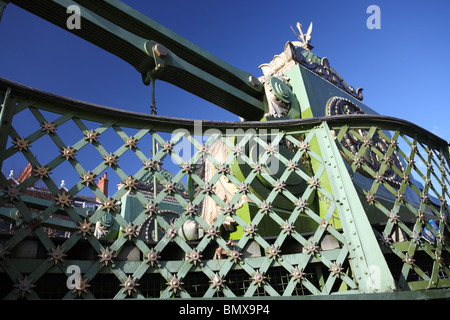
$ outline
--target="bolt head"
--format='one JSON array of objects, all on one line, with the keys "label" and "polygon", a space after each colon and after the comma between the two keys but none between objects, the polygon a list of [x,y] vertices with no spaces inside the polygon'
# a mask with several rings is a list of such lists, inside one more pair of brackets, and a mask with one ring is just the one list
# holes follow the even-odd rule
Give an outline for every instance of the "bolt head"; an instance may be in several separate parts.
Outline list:
[{"label": "bolt head", "polygon": [[159,57],[163,57],[167,56],[168,52],[168,49],[164,46],[160,44],[156,44],[153,48],[153,50],[156,54]]},{"label": "bolt head", "polygon": [[258,78],[252,75],[250,76],[249,77],[249,81],[252,86],[256,87],[261,85],[261,83]]}]

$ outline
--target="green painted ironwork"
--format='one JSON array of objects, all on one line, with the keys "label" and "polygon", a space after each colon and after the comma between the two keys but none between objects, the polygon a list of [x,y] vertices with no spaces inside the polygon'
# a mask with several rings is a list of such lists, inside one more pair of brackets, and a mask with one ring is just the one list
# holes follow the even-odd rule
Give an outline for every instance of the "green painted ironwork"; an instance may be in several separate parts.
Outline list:
[{"label": "green painted ironwork", "polygon": [[[147,298],[247,298],[269,296],[273,298],[350,298],[447,298],[450,284],[447,189],[449,166],[449,144],[425,130],[403,120],[379,116],[362,102],[362,89],[354,90],[331,68],[327,59],[316,57],[305,43],[301,48],[288,41],[278,61],[263,65],[264,77],[258,79],[229,65],[118,1],[44,0],[37,5],[33,1],[10,0],[15,4],[65,29],[66,7],[75,3],[83,8],[83,28],[72,32],[130,63],[141,74],[144,84],[152,86],[152,115],[126,112],[65,98],[0,79],[1,108],[0,113],[0,227],[0,299]],[[239,115],[242,119],[264,121],[222,122],[198,121],[156,116],[154,84],[157,79],[167,81]],[[19,160],[29,164],[19,180],[4,174],[8,166]],[[107,176],[119,189],[108,196],[96,183]],[[68,185],[57,186],[55,180],[62,171]],[[96,208],[79,207],[88,202]],[[82,273],[74,278],[73,270]]]},{"label": "green painted ironwork", "polygon": [[[35,171],[15,187],[1,174],[0,221],[11,223],[14,232],[0,234],[0,297],[4,299],[75,298],[214,298],[327,296],[417,291],[417,297],[424,296],[423,290],[433,290],[433,297],[446,297],[450,282],[448,232],[447,188],[449,168],[448,144],[432,134],[405,121],[381,116],[355,115],[266,122],[202,122],[202,137],[197,136],[195,121],[134,113],[83,103],[22,86],[3,79],[0,83],[2,95],[2,138],[5,146],[1,153],[3,169],[15,159],[26,159]],[[97,179],[107,171],[109,177],[124,184],[108,198],[94,183],[87,184],[83,178],[88,171]],[[113,238],[94,236],[95,223],[112,218],[119,228]],[[70,201],[81,194],[99,198],[99,208],[94,212],[74,206]],[[216,220],[209,224],[201,215],[201,208],[207,198],[222,209]],[[151,197],[131,182],[148,177],[151,171],[159,186]],[[137,229],[150,218],[157,222],[160,237],[142,238]],[[63,167],[68,176],[75,177],[65,194],[54,181],[54,172]],[[79,266],[82,278],[81,287],[68,289],[68,266]],[[230,199],[223,199],[216,191],[222,177],[237,190]],[[39,183],[51,195],[51,199],[39,199],[26,193]],[[193,220],[197,224],[199,233],[196,239],[189,241],[183,233]],[[199,169],[206,159],[217,169],[207,181]],[[227,147],[224,159],[209,150],[218,140]],[[434,236],[434,244],[420,238],[426,226]],[[236,229],[224,230],[222,225],[229,216],[235,221]],[[401,182],[395,184],[386,178],[390,169],[396,173]],[[276,174],[268,168],[277,161],[281,169]],[[175,184],[187,184],[188,194],[178,189]],[[302,189],[291,186],[288,181],[301,181]],[[170,205],[175,214],[169,217],[163,211]],[[66,232],[65,237],[55,236],[54,229]],[[62,152],[70,147],[75,152],[72,157]],[[151,201],[160,207],[153,211],[147,206]],[[150,166],[148,160],[160,162],[162,166]],[[247,167],[252,169],[244,177],[241,172]],[[152,138],[158,142],[159,150],[152,145]],[[123,210],[129,202],[133,212]],[[256,156],[249,151],[251,146],[257,149]],[[358,147],[349,149],[348,140]],[[28,122],[26,128],[20,124],[26,118]],[[180,154],[180,148],[193,152]],[[263,186],[268,194],[260,196]],[[239,200],[248,199],[239,207]]]},{"label": "green painted ironwork", "polygon": [[[253,120],[259,120],[265,111],[263,90],[260,83],[251,84],[249,79],[255,77],[248,73],[232,66],[211,54],[118,0],[96,1],[49,0],[40,1],[38,5],[27,0],[12,0],[11,3],[32,13],[74,34],[119,57],[135,68],[141,74],[144,84],[149,85],[152,79],[161,79],[205,99],[246,119]],[[77,5],[83,14],[80,16],[82,28],[71,30],[67,29],[67,8],[72,5]],[[164,49],[159,52],[157,46]]]}]

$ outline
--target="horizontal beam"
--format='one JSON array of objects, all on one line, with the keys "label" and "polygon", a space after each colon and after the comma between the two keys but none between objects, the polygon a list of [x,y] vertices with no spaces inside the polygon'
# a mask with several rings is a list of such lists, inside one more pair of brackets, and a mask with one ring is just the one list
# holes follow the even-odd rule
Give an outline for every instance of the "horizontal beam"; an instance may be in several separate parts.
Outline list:
[{"label": "horizontal beam", "polygon": [[432,149],[448,148],[448,142],[429,131],[408,121],[388,116],[361,114],[331,116],[289,120],[282,120],[262,122],[258,121],[207,121],[152,115],[113,108],[60,96],[23,85],[0,77],[0,90],[4,92],[10,87],[13,94],[26,97],[44,105],[42,107],[57,113],[74,112],[88,120],[97,121],[105,121],[105,117],[116,120],[118,125],[125,125],[135,128],[151,127],[156,130],[171,132],[177,129],[185,129],[191,132],[201,124],[203,131],[210,129],[217,129],[223,131],[230,129],[275,129],[289,131],[297,131],[309,129],[320,124],[325,121],[332,128],[346,125],[357,128],[368,128],[376,126],[386,130],[398,130],[411,136],[416,136],[422,141],[427,143]]},{"label": "horizontal beam", "polygon": [[208,73],[230,84],[255,97],[259,97],[263,87],[255,87],[248,82],[250,74],[227,63],[172,31],[118,0],[106,0],[102,1],[82,0],[74,0],[78,3],[88,9],[102,16],[102,17],[128,31],[143,38],[150,39],[159,43],[167,47],[178,56],[187,62],[202,69]]},{"label": "horizontal beam", "polygon": [[[115,55],[132,65],[144,77],[156,67],[152,51],[148,52],[146,46],[148,41],[161,44],[168,48],[177,57],[178,67],[166,71],[159,79],[166,81],[234,113],[246,119],[257,120],[261,119],[264,113],[263,101],[264,97],[262,84],[253,85],[248,81],[253,76],[228,64],[140,13],[117,0],[103,1],[43,0],[30,1],[26,0],[11,0],[12,3],[74,34]],[[69,30],[66,25],[68,17],[67,8],[71,5],[78,5],[81,11],[80,20],[80,29]],[[192,69],[202,71],[191,73]]]}]

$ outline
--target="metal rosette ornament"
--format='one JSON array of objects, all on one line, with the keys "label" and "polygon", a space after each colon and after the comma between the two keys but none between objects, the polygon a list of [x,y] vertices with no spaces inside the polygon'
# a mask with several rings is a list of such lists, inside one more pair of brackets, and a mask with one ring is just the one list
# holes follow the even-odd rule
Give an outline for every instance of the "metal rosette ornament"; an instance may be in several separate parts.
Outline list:
[{"label": "metal rosette ornament", "polygon": [[291,104],[291,98],[293,94],[291,89],[289,85],[284,81],[287,79],[280,77],[271,77],[265,81],[264,86],[269,108],[268,112],[264,115],[267,117],[281,118],[286,116],[290,110]]},{"label": "metal rosette ornament", "polygon": [[[356,162],[356,158],[360,161],[357,171],[367,177],[373,178],[363,167],[362,163],[366,165],[371,169],[376,172],[380,171],[381,162],[387,160],[384,158],[380,160],[380,156],[375,153],[372,148],[378,149],[379,153],[385,155],[389,147],[389,143],[385,139],[375,132],[370,140],[368,137],[369,130],[365,129],[357,129],[356,132],[365,140],[362,141],[352,134],[348,132],[344,133],[342,140],[338,142],[355,156],[351,160],[345,153],[341,152],[344,158],[350,163]],[[365,112],[351,101],[345,98],[336,96],[329,99],[326,105],[326,116],[340,115],[363,114]],[[387,167],[383,175],[383,180],[395,188],[399,188],[402,182],[402,178],[393,170],[392,166],[394,166],[403,173],[405,170],[400,157],[395,150],[388,159],[391,165]],[[362,157],[356,157],[359,151],[363,145],[369,146]],[[332,130],[335,140],[339,134],[339,130]]]}]

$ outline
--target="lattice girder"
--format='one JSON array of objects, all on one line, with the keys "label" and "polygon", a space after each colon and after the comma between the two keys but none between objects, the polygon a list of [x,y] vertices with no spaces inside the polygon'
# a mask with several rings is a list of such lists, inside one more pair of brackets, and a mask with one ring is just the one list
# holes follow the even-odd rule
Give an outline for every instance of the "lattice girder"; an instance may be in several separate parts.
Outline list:
[{"label": "lattice girder", "polygon": [[[396,165],[391,165],[392,169],[402,181],[396,185],[391,185],[381,178],[389,164],[385,163],[381,165],[378,171],[371,170],[365,163],[359,167],[372,177],[373,181],[369,190],[363,192],[369,207],[369,214],[375,209],[385,217],[385,228],[374,227],[374,231],[380,241],[380,245],[384,252],[392,253],[397,256],[396,265],[402,263],[398,275],[397,284],[399,288],[435,288],[446,284],[449,274],[449,270],[445,263],[448,251],[445,240],[445,234],[449,231],[447,221],[448,212],[446,198],[448,197],[446,172],[448,172],[448,166],[444,155],[448,154],[448,149],[437,149],[428,147],[419,136],[409,137],[400,130],[396,130],[390,135],[373,125],[369,131],[379,134],[390,146],[385,155],[396,153],[403,164],[401,168]],[[426,242],[423,237],[425,227],[435,238],[435,243]],[[391,195],[388,199],[378,196],[377,192],[382,187]],[[352,174],[356,172],[358,168],[356,162],[352,162],[351,169]],[[349,157],[351,154],[344,146],[339,149]],[[437,222],[437,230],[432,226],[430,221]],[[421,257],[420,266],[415,258],[416,255]],[[336,140],[339,141],[344,135],[340,132]],[[367,148],[375,149],[370,143]],[[361,147],[359,154],[365,152]],[[439,177],[435,172],[441,172]],[[392,267],[395,260],[390,263]],[[439,160],[435,161],[435,155]],[[426,154],[425,158],[422,151]]]},{"label": "lattice girder", "polygon": [[[66,269],[72,265],[80,266],[82,287],[74,290],[55,282],[60,287],[59,298],[97,298],[105,294],[114,299],[132,298],[249,297],[257,295],[283,296],[383,292],[406,288],[410,290],[450,286],[447,204],[448,190],[448,150],[439,150],[420,136],[381,120],[359,126],[357,121],[343,125],[339,120],[291,122],[279,127],[274,123],[220,125],[207,135],[194,137],[194,123],[175,121],[148,116],[136,117],[122,113],[107,113],[62,105],[30,100],[18,94],[6,96],[2,105],[11,119],[7,127],[2,122],[3,167],[16,160],[29,162],[32,172],[13,188],[9,177],[0,173],[0,220],[11,224],[15,233],[0,235],[0,274],[14,284],[1,296],[8,299],[49,297],[41,284],[55,275],[71,276]],[[110,180],[121,186],[107,196],[96,183],[106,171]],[[73,199],[88,195],[97,202],[95,211],[75,206]],[[70,188],[62,189],[54,182],[55,173],[66,167]],[[110,222],[109,236],[99,236],[94,230],[105,220]],[[26,194],[38,185],[49,198],[42,199]],[[213,203],[218,215],[211,220],[204,214],[208,203]],[[20,249],[36,244],[35,256],[24,258]],[[142,238],[138,232],[145,223],[152,227],[147,238]],[[123,204],[133,197],[137,203],[132,212],[127,212]],[[425,242],[421,237],[426,227],[434,238],[434,243]],[[99,289],[107,277],[111,289],[106,294]],[[26,130],[20,125],[23,117],[29,117]],[[53,230],[65,231],[67,235],[55,237]],[[48,152],[32,145],[46,145]],[[205,175],[206,166],[210,166],[210,176]],[[224,184],[229,195],[219,189]],[[172,215],[167,215],[164,208],[170,208]],[[278,170],[272,169],[272,164],[279,164]],[[216,153],[219,145],[224,154]],[[179,188],[187,184],[186,192]],[[197,238],[188,238],[193,232]]]}]

